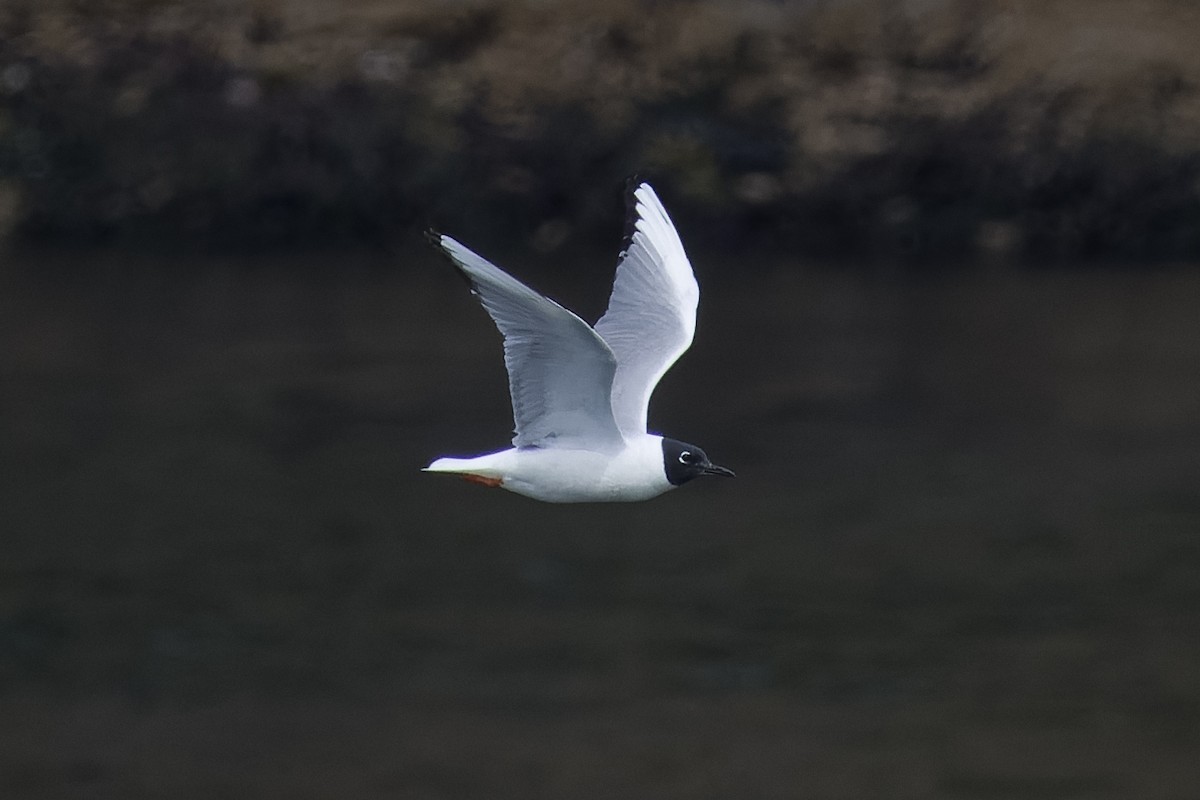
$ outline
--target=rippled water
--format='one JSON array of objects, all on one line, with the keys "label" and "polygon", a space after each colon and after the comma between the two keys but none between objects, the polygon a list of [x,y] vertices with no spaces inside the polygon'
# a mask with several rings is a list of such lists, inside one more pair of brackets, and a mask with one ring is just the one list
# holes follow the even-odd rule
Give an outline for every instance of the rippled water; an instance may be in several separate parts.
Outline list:
[{"label": "rippled water", "polygon": [[[0,792],[6,797],[213,797],[450,797],[1179,798],[1195,791],[1200,733],[1200,279],[1195,271],[997,274],[914,283],[880,275],[801,272],[787,263],[740,283],[736,265],[705,265],[699,338],[656,395],[650,421],[739,471],[738,481],[698,483],[643,506],[553,507],[417,472],[431,457],[503,447],[510,424],[498,336],[456,279],[425,254],[397,268],[332,258],[297,272],[285,265],[195,264],[186,280],[106,261],[12,258],[0,274],[0,733]],[[603,280],[580,287],[553,275],[537,284],[594,316],[603,305]]]}]

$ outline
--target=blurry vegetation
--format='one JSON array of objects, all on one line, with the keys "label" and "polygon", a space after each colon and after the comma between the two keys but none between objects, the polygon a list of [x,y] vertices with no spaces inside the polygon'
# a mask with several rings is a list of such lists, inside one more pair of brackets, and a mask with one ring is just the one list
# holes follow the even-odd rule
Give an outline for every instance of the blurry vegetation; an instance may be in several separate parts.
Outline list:
[{"label": "blurry vegetation", "polygon": [[1185,0],[991,0],[833,0],[790,3],[530,3],[487,0],[466,3],[282,0],[248,3],[151,0],[9,0],[0,10],[0,235],[27,242],[233,248],[397,242],[430,222],[492,239],[520,236],[544,252],[609,236],[615,185],[636,171],[663,183],[675,208],[708,223],[699,239],[707,247],[777,249],[823,257],[944,258],[984,253],[1000,259],[1157,261],[1200,258],[1200,8]]}]

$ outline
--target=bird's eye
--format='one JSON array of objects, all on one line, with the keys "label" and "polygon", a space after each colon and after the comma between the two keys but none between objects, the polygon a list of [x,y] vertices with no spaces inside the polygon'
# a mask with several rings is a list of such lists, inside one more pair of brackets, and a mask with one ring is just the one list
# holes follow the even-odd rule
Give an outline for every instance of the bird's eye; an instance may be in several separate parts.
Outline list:
[{"label": "bird's eye", "polygon": [[679,459],[680,463],[685,464],[691,464],[695,462],[695,458],[693,454],[689,451],[684,451],[680,453]]}]

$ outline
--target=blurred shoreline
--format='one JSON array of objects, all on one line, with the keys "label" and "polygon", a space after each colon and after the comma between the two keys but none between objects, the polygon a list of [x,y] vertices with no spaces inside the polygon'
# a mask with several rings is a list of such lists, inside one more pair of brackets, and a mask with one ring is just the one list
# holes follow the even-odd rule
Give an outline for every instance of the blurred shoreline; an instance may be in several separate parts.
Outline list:
[{"label": "blurred shoreline", "polygon": [[19,243],[214,253],[407,245],[426,224],[474,232],[474,240],[532,249],[548,257],[612,240],[618,189],[632,172],[654,178],[677,212],[703,231],[691,241],[719,252],[763,251],[834,260],[881,259],[916,266],[985,258],[1016,264],[1052,262],[1146,264],[1200,259],[1200,55],[1194,45],[1200,9],[1180,0],[1132,3],[1056,0],[660,4],[623,0],[598,9],[583,3],[476,2],[446,5],[374,1],[229,3],[14,0],[0,9],[0,237]]}]

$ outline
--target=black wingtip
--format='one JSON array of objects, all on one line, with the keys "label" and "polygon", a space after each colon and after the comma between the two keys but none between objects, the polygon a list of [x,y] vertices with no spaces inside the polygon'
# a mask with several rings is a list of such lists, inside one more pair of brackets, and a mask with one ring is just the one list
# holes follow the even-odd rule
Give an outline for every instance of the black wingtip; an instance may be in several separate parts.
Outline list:
[{"label": "black wingtip", "polygon": [[636,172],[627,177],[624,188],[625,206],[626,211],[620,256],[623,257],[632,245],[638,219],[637,209],[637,199],[635,193],[640,186],[645,182],[644,177]]},{"label": "black wingtip", "polygon": [[429,243],[434,246],[437,250],[454,268],[455,272],[464,280],[472,294],[478,294],[478,288],[474,280],[457,260],[452,256],[443,243],[443,235],[431,227],[424,230],[424,236]]}]

